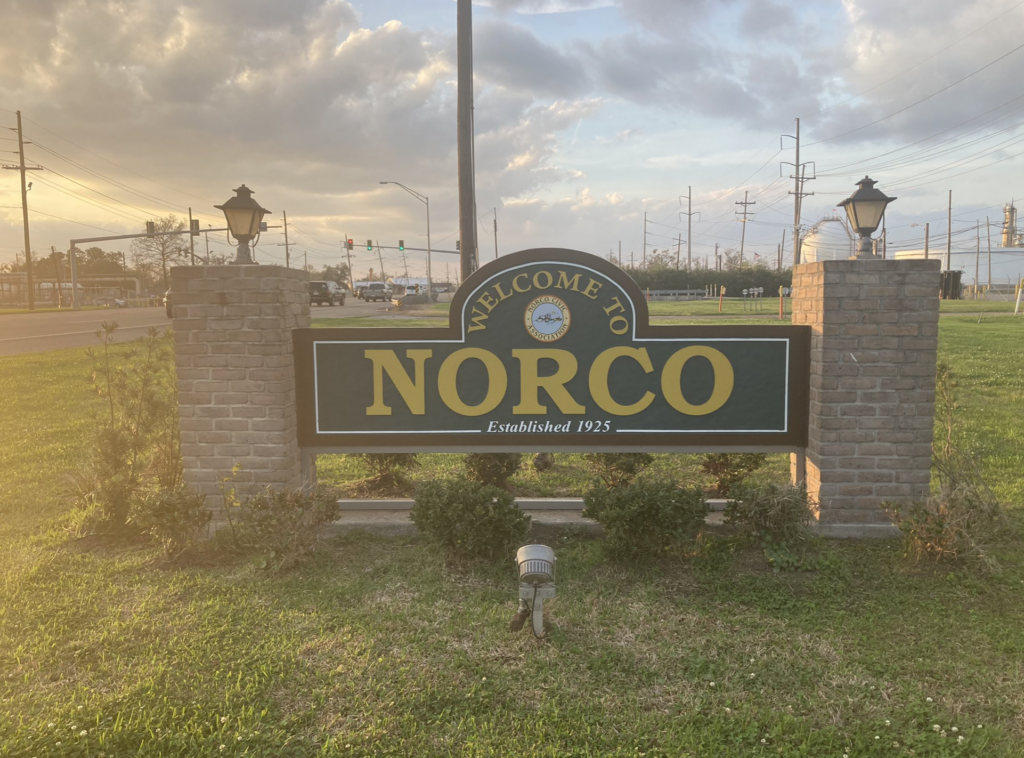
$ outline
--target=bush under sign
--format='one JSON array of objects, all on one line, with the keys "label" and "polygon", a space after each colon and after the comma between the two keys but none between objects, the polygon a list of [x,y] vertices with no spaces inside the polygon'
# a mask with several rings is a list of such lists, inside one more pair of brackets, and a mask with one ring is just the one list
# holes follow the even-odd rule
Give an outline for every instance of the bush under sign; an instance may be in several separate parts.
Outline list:
[{"label": "bush under sign", "polygon": [[602,258],[571,250],[537,249],[509,255],[482,267],[454,294],[447,328],[343,328],[295,330],[295,342],[300,441],[303,447],[357,451],[392,450],[684,450],[729,448],[802,447],[807,442],[810,328],[778,325],[698,326],[650,325],[645,297],[627,273]]}]

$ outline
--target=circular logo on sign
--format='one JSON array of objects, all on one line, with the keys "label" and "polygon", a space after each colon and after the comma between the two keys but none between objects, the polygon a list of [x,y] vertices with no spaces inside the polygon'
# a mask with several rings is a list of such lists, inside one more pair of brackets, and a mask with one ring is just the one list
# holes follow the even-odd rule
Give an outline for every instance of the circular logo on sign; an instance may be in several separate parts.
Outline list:
[{"label": "circular logo on sign", "polygon": [[570,325],[570,312],[564,301],[557,297],[549,295],[545,295],[536,298],[527,307],[525,313],[525,326],[529,334],[536,339],[543,342],[553,342],[562,337],[567,331]]}]

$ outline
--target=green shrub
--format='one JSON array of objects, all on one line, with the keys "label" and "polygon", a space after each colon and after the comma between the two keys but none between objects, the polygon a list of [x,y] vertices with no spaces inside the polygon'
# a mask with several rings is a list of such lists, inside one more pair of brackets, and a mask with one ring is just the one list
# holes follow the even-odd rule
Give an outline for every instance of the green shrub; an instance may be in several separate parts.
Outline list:
[{"label": "green shrub", "polygon": [[461,557],[506,558],[524,540],[529,529],[531,518],[517,507],[511,494],[497,487],[485,485],[462,478],[443,481],[430,481],[420,486],[416,493],[411,518],[420,530],[452,555]]},{"label": "green shrub", "polygon": [[607,489],[626,485],[634,481],[639,474],[653,463],[653,456],[646,453],[600,453],[598,454],[589,454],[585,456],[589,468],[602,482]]},{"label": "green shrub", "polygon": [[471,479],[479,483],[508,489],[508,480],[519,471],[523,456],[519,453],[473,453],[466,455],[464,461]]},{"label": "green shrub", "polygon": [[906,505],[884,502],[883,507],[891,516],[902,533],[904,554],[918,562],[923,559],[951,563],[973,563],[992,569],[996,564],[989,551],[991,546],[1008,531],[1008,524],[999,502],[982,477],[974,456],[961,451],[956,443],[958,418],[957,380],[947,364],[939,364],[937,371],[936,396],[936,416],[941,444],[936,446],[932,465],[938,484],[931,496],[922,501]]},{"label": "green shrub", "polygon": [[745,454],[714,453],[703,455],[700,464],[703,471],[714,478],[715,482],[710,494],[722,497],[728,497],[733,488],[750,474],[763,466],[767,458],[766,454]]},{"label": "green shrub", "polygon": [[703,491],[699,488],[680,488],[670,481],[641,479],[633,483],[610,488],[594,488],[585,494],[583,516],[601,523],[606,535],[606,545],[614,556],[626,558],[662,554],[694,536],[704,523],[707,510]]},{"label": "green shrub", "polygon": [[72,497],[79,513],[72,528],[80,535],[99,532],[125,533],[133,503],[139,497],[154,490],[174,491],[182,485],[182,467],[173,356],[173,336],[151,329],[126,350],[113,348],[117,324],[104,322],[97,334],[101,349],[87,351],[92,363],[90,380],[100,401],[92,414],[91,457],[82,471],[72,476]]},{"label": "green shrub", "polygon": [[366,454],[362,456],[369,471],[370,476],[366,483],[371,490],[386,491],[392,491],[402,489],[408,486],[408,480],[405,474],[405,470],[415,468],[419,465],[416,454]]},{"label": "green shrub", "polygon": [[759,544],[763,545],[767,542],[786,542],[795,543],[805,540],[809,535],[805,527],[812,516],[807,491],[801,487],[769,485],[739,487],[734,488],[734,499],[729,500],[724,513],[724,523],[740,526],[746,534]]},{"label": "green shrub", "polygon": [[195,546],[202,532],[210,522],[212,514],[205,502],[205,496],[191,493],[182,488],[167,492],[159,491],[146,494],[136,499],[133,503],[129,519],[144,533],[160,544],[167,559],[174,559]]},{"label": "green shrub", "polygon": [[318,488],[309,493],[299,490],[276,490],[269,488],[240,504],[229,505],[227,511],[236,546],[240,549],[254,554],[254,561],[259,568],[284,569],[300,563],[320,542],[323,527],[339,519],[340,508],[335,491],[327,488]]}]

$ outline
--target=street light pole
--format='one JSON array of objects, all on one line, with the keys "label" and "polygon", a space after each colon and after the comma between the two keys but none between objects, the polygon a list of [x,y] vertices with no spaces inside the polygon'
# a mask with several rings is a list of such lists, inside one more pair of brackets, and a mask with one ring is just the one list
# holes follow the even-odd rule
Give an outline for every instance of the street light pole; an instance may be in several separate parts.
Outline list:
[{"label": "street light pole", "polygon": [[432,254],[430,228],[430,219],[429,198],[421,194],[401,183],[393,181],[379,181],[381,185],[393,184],[398,186],[426,205],[427,227],[427,290],[428,302],[432,302]]}]

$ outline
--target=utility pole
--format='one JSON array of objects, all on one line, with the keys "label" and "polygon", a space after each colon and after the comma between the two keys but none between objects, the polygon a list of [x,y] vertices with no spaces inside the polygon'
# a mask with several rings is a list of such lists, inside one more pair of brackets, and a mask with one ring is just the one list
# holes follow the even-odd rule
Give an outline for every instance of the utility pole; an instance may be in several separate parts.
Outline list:
[{"label": "utility pole", "polygon": [[974,298],[975,300],[979,299],[980,279],[980,219],[976,223],[976,266],[975,289]]},{"label": "utility pole", "polygon": [[51,259],[54,265],[55,275],[57,282],[57,295],[58,309],[62,306],[63,295],[61,287],[60,265],[58,261],[55,246],[51,246]]},{"label": "utility pole", "polygon": [[721,267],[719,255],[719,243],[715,242],[715,247],[716,271],[721,271]]},{"label": "utility pole", "polygon": [[630,258],[630,270],[633,270],[634,266],[634,253],[631,249]]},{"label": "utility pole", "polygon": [[343,246],[346,254],[349,272],[350,289],[353,295],[355,294],[354,277],[351,260],[351,249],[348,243],[347,233],[342,241]]},{"label": "utility pole", "polygon": [[748,212],[748,206],[756,204],[756,201],[749,201],[748,198],[749,192],[745,190],[744,201],[740,202],[738,200],[735,204],[743,207],[742,216],[742,222],[741,241],[739,261],[739,268],[743,267],[745,240],[745,234]]},{"label": "utility pole", "polygon": [[498,230],[497,223],[496,206],[493,210],[494,216],[493,221],[494,235],[495,257],[496,261],[498,257],[498,247],[497,234]]},{"label": "utility pole", "polygon": [[887,258],[887,231],[886,227],[885,218],[883,214],[882,225],[882,258],[883,260]]},{"label": "utility pole", "polygon": [[[7,170],[18,170],[20,173],[24,239],[26,258],[27,301],[29,310],[35,310],[35,298],[29,223],[27,201],[26,171],[35,170],[43,170],[42,167],[26,167],[25,162],[24,144],[22,128],[21,113],[19,109],[16,113],[17,121],[17,128],[11,131],[17,131],[19,147],[19,164],[15,166],[4,164],[3,168]],[[73,299],[77,301],[77,293],[73,292]]]},{"label": "utility pole", "polygon": [[947,227],[947,240],[946,253],[945,270],[951,270],[951,224],[952,194],[952,190],[949,191]]},{"label": "utility pole", "polygon": [[987,288],[991,288],[992,282],[992,262],[991,239],[991,230],[989,217],[986,217],[987,241],[987,275],[986,284]]},{"label": "utility pole", "polygon": [[778,270],[782,271],[781,270],[782,266],[782,262],[785,244],[786,230],[787,229],[783,229],[782,239],[779,250],[778,263]]},{"label": "utility pole", "polygon": [[209,230],[212,226],[208,224],[208,230],[206,230],[204,234],[205,238],[205,244],[206,262],[208,266],[210,262],[209,237]]},{"label": "utility pole", "polygon": [[123,284],[123,288],[125,292],[125,298],[127,302],[128,297],[126,276],[127,274],[127,270],[125,253],[121,251],[122,262]]},{"label": "utility pole", "polygon": [[930,227],[928,222],[926,222],[925,225],[924,258],[925,260],[929,259],[929,238],[930,236],[929,231]]},{"label": "utility pole", "polygon": [[404,250],[402,252],[404,273],[405,271],[406,286],[409,282],[409,277],[407,261],[407,257]]},{"label": "utility pole", "polygon": [[307,280],[308,278],[308,251],[304,250],[303,249],[304,263],[304,270],[306,271],[307,275]]},{"label": "utility pole", "polygon": [[378,255],[380,263],[381,271],[381,281],[386,283],[386,279],[383,262],[381,248],[378,240],[376,243]]},{"label": "utility pole", "polygon": [[676,267],[677,271],[679,268],[680,258],[681,238],[681,234],[677,236],[677,248]]},{"label": "utility pole", "polygon": [[290,269],[290,251],[288,235],[288,227],[286,211],[282,211],[283,217],[283,223],[285,243],[284,242],[286,257],[286,267]]},{"label": "utility pole", "polygon": [[622,266],[622,244],[620,239],[618,242],[618,255],[620,269]]},{"label": "utility pole", "polygon": [[189,213],[189,231],[190,253],[191,266],[197,265],[195,263],[194,240],[195,232],[193,232],[193,227],[192,210],[190,206],[188,209]]},{"label": "utility pole", "polygon": [[[692,265],[692,217],[694,214],[692,211],[692,187],[688,186],[688,193],[686,197],[688,204],[688,211],[684,214],[680,215],[687,215],[687,235],[688,257],[688,262],[687,269],[690,270]],[[679,256],[677,251],[677,257],[676,268],[679,269]],[[696,215],[701,215],[698,211]]]},{"label": "utility pole", "polygon": [[[799,264],[802,259],[801,251],[800,226],[802,207],[802,198],[815,194],[802,192],[804,185],[808,180],[806,176],[806,168],[807,164],[802,164],[800,160],[800,119],[796,118],[796,135],[782,135],[795,139],[795,152],[794,173],[791,177],[795,181],[794,190],[789,193],[794,195],[793,249],[793,265]],[[781,165],[789,165],[787,161]]]},{"label": "utility pole", "polygon": [[647,225],[647,212],[644,212],[644,222],[643,245],[642,261],[642,265],[646,270],[646,247]]},{"label": "utility pole", "polygon": [[466,280],[477,268],[477,250],[473,120],[474,97],[473,90],[472,0],[457,0],[457,130],[459,205],[461,254],[460,258],[462,281]]}]

